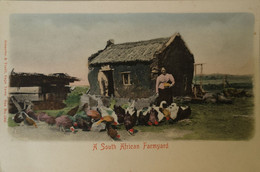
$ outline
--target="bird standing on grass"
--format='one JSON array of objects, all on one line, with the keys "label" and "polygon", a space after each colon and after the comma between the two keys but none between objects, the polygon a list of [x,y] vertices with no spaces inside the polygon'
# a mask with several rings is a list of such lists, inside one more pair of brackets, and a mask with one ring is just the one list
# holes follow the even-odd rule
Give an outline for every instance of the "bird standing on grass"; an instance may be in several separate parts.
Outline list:
[{"label": "bird standing on grass", "polygon": [[152,126],[150,125],[156,125],[156,127],[159,123],[158,122],[158,113],[153,107],[150,112],[148,124],[148,125]]},{"label": "bird standing on grass", "polygon": [[124,121],[125,111],[121,106],[118,106],[114,105],[114,109],[116,116],[117,114],[118,122],[119,124],[123,124]]},{"label": "bird standing on grass", "polygon": [[73,126],[72,120],[67,116],[65,115],[61,115],[63,116],[58,117],[55,119],[57,127],[64,132],[67,130],[65,129],[68,129]]},{"label": "bird standing on grass", "polygon": [[120,138],[120,134],[119,136],[117,130],[116,130],[114,125],[113,125],[109,122],[107,122],[106,125],[106,130],[108,135],[114,140],[118,140]]},{"label": "bird standing on grass", "polygon": [[74,116],[77,112],[79,108],[79,106],[77,106],[73,108],[67,113],[67,115],[72,116]]},{"label": "bird standing on grass", "polygon": [[48,119],[47,117],[45,121],[48,125],[52,125],[51,126],[55,124],[56,123],[55,119],[56,118],[52,116],[48,116]]},{"label": "bird standing on grass", "polygon": [[150,117],[150,113],[149,113],[151,109],[151,107],[147,107],[149,108],[144,108],[140,110],[137,111],[138,121],[138,125],[148,125],[148,122]]},{"label": "bird standing on grass", "polygon": [[179,107],[176,119],[173,121],[177,121],[189,118],[191,115],[191,110],[190,106],[179,106]]},{"label": "bird standing on grass", "polygon": [[91,110],[87,111],[87,116],[91,117],[94,121],[98,121],[101,117],[100,113],[98,111],[94,110]]},{"label": "bird standing on grass", "polygon": [[152,109],[153,109],[157,112],[157,116],[156,119],[157,117],[157,122],[159,122],[164,118],[164,114],[163,113],[160,109],[160,107],[153,105],[152,104]]},{"label": "bird standing on grass", "polygon": [[23,115],[21,113],[17,113],[12,119],[17,123],[20,123],[24,121]]},{"label": "bird standing on grass", "polygon": [[176,103],[172,103],[168,108],[168,109],[170,112],[170,116],[172,120],[175,120],[177,118],[177,114],[179,110],[179,105],[178,107]]},{"label": "bird standing on grass", "polygon": [[37,127],[37,125],[35,121],[30,117],[29,117],[28,113],[27,115],[24,111],[20,112],[22,113],[24,119],[24,123],[25,122],[29,125],[33,125],[36,129]]},{"label": "bird standing on grass", "polygon": [[134,127],[137,121],[137,112],[133,113],[135,114],[130,115],[128,111],[127,112],[124,118],[124,125],[126,129],[128,132],[129,133],[132,135],[133,135],[135,131],[133,127]]},{"label": "bird standing on grass", "polygon": [[170,111],[167,107],[167,105],[166,101],[162,101],[160,104],[160,108],[158,109],[163,113],[164,117],[164,120],[168,121],[167,122],[171,119],[171,115]]},{"label": "bird standing on grass", "polygon": [[115,121],[113,117],[111,116],[105,116],[103,117],[96,123],[99,124],[102,122],[110,123],[114,125],[117,125],[119,123],[115,122]]},{"label": "bird standing on grass", "polygon": [[29,109],[25,110],[26,114],[31,118],[34,120],[37,120],[37,116],[36,115],[33,111],[32,109]]}]

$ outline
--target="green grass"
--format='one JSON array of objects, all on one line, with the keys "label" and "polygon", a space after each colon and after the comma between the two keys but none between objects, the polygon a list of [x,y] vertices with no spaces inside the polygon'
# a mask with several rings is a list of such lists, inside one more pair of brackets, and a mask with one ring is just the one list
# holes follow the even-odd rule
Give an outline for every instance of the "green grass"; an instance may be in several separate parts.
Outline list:
[{"label": "green grass", "polygon": [[[253,101],[253,97],[244,97],[242,98],[235,98],[233,104],[205,104],[207,103],[199,104],[189,104],[192,110],[192,114],[189,122],[180,122],[173,124],[169,125],[149,126],[135,126],[135,130],[136,129],[143,132],[161,132],[166,129],[174,128],[179,130],[188,131],[192,131],[183,137],[177,139],[184,140],[244,140],[248,140],[252,138],[254,134],[254,116],[253,112],[254,106]],[[122,126],[121,129],[125,129]]]},{"label": "green grass", "polygon": [[173,125],[177,125],[175,124],[171,125],[166,125],[152,126],[137,126],[134,128],[143,132],[162,132],[163,130],[172,128],[176,128],[177,127]]},{"label": "green grass", "polygon": [[48,115],[56,117],[58,116],[68,114],[66,113],[74,107],[65,107],[65,108],[57,110],[40,110],[36,111],[36,113],[41,112],[46,112]]},{"label": "green grass", "polygon": [[8,126],[11,127],[20,126],[12,120],[12,117],[15,115],[9,114],[8,121]]},{"label": "green grass", "polygon": [[[255,123],[253,111],[254,109],[253,97],[244,97],[240,98],[233,98],[233,104],[210,104],[205,103],[199,104],[187,104],[191,106],[192,114],[189,122],[179,122],[175,124],[170,125],[150,126],[137,126],[134,128],[143,132],[161,132],[166,129],[175,128],[179,130],[191,131],[190,133],[179,139],[192,140],[248,140],[253,137],[254,133],[254,123]],[[73,92],[69,94],[67,99],[65,102],[67,106],[63,109],[59,110],[40,110],[47,113],[52,116],[56,116],[67,113],[71,109],[79,104],[80,96],[89,89],[85,87],[77,87]],[[10,118],[14,115],[9,115],[8,124],[11,127],[18,125]],[[121,126],[121,131],[125,127]]]},{"label": "green grass", "polygon": [[66,107],[70,107],[77,106],[79,104],[81,95],[82,95],[90,88],[88,87],[76,87],[72,92],[68,94],[67,99],[63,102],[68,106]]},{"label": "green grass", "polygon": [[194,77],[194,81],[195,80],[199,82],[201,77],[203,82],[204,81],[206,82],[204,83],[218,84],[222,83],[224,78],[228,77],[227,78],[228,82],[233,83],[251,83],[252,81],[253,75],[237,75],[221,74],[204,74],[203,76],[202,74],[202,78],[200,75]]},{"label": "green grass", "polygon": [[253,137],[254,133],[254,120],[253,107],[254,109],[253,101],[253,97],[246,97],[242,98],[238,98],[234,99],[234,104],[190,104],[192,111],[192,115],[189,122],[179,122],[171,125],[151,126],[136,126],[135,128],[143,132],[160,132],[166,129],[174,128],[180,130],[191,131],[191,133],[186,135],[182,138],[178,139],[191,140],[248,140]]},{"label": "green grass", "polygon": [[238,98],[234,99],[234,104],[191,104],[192,114],[191,123],[188,125],[181,125],[178,123],[175,128],[194,131],[190,134],[186,135],[183,139],[218,140],[247,140],[253,137],[254,131],[253,97],[248,98]]}]

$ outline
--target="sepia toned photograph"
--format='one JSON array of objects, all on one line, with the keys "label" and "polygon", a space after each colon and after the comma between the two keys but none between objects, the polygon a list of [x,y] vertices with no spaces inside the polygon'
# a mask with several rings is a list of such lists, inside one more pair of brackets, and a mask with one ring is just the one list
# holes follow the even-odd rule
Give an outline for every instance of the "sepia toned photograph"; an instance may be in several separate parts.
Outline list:
[{"label": "sepia toned photograph", "polygon": [[166,140],[250,140],[254,134],[254,102],[253,83],[254,75],[253,55],[254,15],[250,13],[199,13],[195,14],[183,13],[179,14],[171,13],[143,13],[125,14],[10,14],[10,60],[9,109],[8,123],[10,135],[18,138],[33,140],[79,140],[100,141],[104,140],[123,141]]},{"label": "sepia toned photograph", "polygon": [[40,1],[0,1],[0,8],[0,124],[0,172],[10,172],[23,171],[28,172],[43,171],[53,172],[82,171],[101,172],[105,171],[120,172],[155,172],[159,171],[168,172],[172,171],[195,172],[208,171],[213,172],[226,171],[230,172],[259,171],[259,132],[259,80],[259,4],[255,1],[198,1],[90,1],[86,2],[72,1],[60,2]]}]

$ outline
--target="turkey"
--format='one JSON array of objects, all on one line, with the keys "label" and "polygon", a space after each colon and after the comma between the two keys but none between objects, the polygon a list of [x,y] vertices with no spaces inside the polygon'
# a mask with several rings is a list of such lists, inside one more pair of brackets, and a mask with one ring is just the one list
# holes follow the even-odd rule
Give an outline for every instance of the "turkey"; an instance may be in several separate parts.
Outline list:
[{"label": "turkey", "polygon": [[64,132],[67,130],[65,129],[71,129],[69,128],[73,127],[73,123],[71,119],[66,115],[60,115],[62,116],[58,117],[55,119],[57,127],[59,127],[60,130]]}]

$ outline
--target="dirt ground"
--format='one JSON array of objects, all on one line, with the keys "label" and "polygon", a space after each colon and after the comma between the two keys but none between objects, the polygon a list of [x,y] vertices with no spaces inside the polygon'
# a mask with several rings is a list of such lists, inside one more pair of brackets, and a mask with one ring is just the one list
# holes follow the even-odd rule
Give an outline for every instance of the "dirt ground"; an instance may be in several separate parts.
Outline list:
[{"label": "dirt ground", "polygon": [[[35,140],[52,141],[50,140],[57,141],[112,141],[112,139],[107,135],[106,131],[102,132],[95,132],[91,131],[87,132],[85,131],[79,130],[75,133],[69,132],[63,132],[59,130],[56,126],[49,126],[44,122],[37,122],[38,128],[31,126],[26,125],[13,127],[9,127],[9,133],[17,139],[26,141],[27,140]],[[170,140],[179,139],[186,135],[191,133],[191,131],[180,130],[173,128],[171,129],[166,129],[161,132],[145,132],[139,131],[133,135],[128,134],[126,130],[118,130],[118,134],[120,135],[120,141],[138,141],[151,140],[166,141]]]}]

